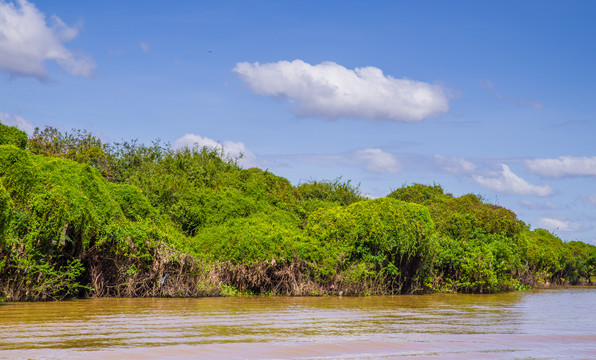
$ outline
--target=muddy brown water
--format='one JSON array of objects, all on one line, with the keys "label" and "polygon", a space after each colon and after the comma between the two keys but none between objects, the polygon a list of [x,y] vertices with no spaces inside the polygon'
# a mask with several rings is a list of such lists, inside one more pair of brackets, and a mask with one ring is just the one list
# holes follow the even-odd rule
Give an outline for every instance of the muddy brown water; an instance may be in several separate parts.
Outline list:
[{"label": "muddy brown water", "polygon": [[0,359],[326,359],[390,359],[394,358],[439,359],[596,359],[596,289],[577,288],[484,295],[446,295],[300,298],[292,297],[261,297],[174,299],[95,299],[61,302],[0,304]]}]

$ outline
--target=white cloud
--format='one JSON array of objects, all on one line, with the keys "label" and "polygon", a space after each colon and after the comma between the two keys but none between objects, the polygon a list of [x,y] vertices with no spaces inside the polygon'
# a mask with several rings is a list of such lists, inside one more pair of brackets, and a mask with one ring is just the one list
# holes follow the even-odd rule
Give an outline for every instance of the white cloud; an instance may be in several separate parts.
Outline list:
[{"label": "white cloud", "polygon": [[68,27],[58,16],[51,16],[48,26],[44,15],[32,4],[24,0],[17,0],[16,5],[0,0],[0,68],[12,75],[31,76],[44,80],[47,76],[47,71],[44,65],[45,60],[54,60],[68,72],[74,75],[91,76],[95,68],[95,64],[87,55],[75,54],[64,47],[63,43],[71,40],[77,36],[79,30],[75,27]]},{"label": "white cloud", "polygon": [[537,222],[537,226],[542,227],[548,230],[554,231],[556,230],[566,232],[570,232],[577,231],[581,230],[581,225],[577,223],[552,218],[548,218],[544,217]]},{"label": "white cloud", "polygon": [[407,79],[397,79],[383,74],[382,70],[375,67],[363,67],[352,70],[332,62],[324,62],[315,66],[299,60],[263,64],[243,62],[237,64],[233,71],[239,74],[240,78],[257,94],[265,96],[274,96],[288,99],[297,115],[302,116],[322,117],[327,119],[350,118],[373,120],[405,121],[411,122],[447,112],[449,108],[446,91],[439,86]]},{"label": "white cloud", "polygon": [[540,186],[531,184],[514,174],[507,165],[501,164],[502,169],[491,177],[486,177],[478,175],[473,176],[473,180],[482,186],[488,189],[499,193],[508,194],[526,195],[545,196],[549,196],[553,194],[553,190],[547,185]]},{"label": "white cloud", "polygon": [[7,125],[16,127],[21,130],[26,132],[28,135],[32,135],[34,131],[35,126],[31,123],[22,117],[17,115],[11,115],[6,113],[0,112],[0,123]]},{"label": "white cloud", "polygon": [[371,173],[384,174],[392,174],[400,171],[401,167],[397,159],[392,154],[384,152],[380,149],[376,148],[367,148],[358,150],[353,154],[356,161],[365,165],[365,169]]},{"label": "white cloud", "polygon": [[191,147],[198,146],[199,148],[206,147],[222,151],[224,156],[228,158],[237,158],[243,156],[238,162],[239,165],[244,168],[248,168],[257,166],[257,160],[255,154],[246,148],[245,144],[241,142],[237,142],[229,141],[219,142],[210,138],[188,133],[175,140],[172,146],[173,149],[180,149],[186,147]]},{"label": "white cloud", "polygon": [[149,52],[151,48],[149,44],[142,42],[140,42],[140,45],[141,49],[144,53],[148,53]]},{"label": "white cloud", "polygon": [[544,177],[557,178],[579,176],[596,176],[596,156],[586,157],[560,156],[559,158],[553,159],[538,159],[528,160],[524,163],[528,170]]},{"label": "white cloud", "polygon": [[463,158],[457,157],[447,157],[439,155],[434,155],[433,159],[436,165],[441,169],[447,172],[454,174],[468,174],[476,170],[476,166],[471,162]]}]

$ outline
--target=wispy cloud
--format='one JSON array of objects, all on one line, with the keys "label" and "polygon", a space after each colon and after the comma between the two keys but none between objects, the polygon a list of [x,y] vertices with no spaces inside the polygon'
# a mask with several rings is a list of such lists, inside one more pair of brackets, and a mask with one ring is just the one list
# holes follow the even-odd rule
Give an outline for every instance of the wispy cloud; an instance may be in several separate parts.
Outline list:
[{"label": "wispy cloud", "polygon": [[548,201],[544,203],[535,202],[527,200],[521,200],[519,203],[521,207],[531,210],[550,210],[555,209],[555,205],[552,202]]},{"label": "wispy cloud", "polygon": [[580,120],[569,120],[571,121],[566,121],[561,123],[555,124],[554,127],[575,127],[588,125],[589,123],[588,121]]},{"label": "wispy cloud", "polygon": [[450,157],[443,156],[439,155],[434,155],[433,160],[436,166],[437,166],[442,170],[452,174],[459,175],[469,174],[476,170],[476,165],[469,161],[463,158],[454,156]]},{"label": "wispy cloud", "polygon": [[108,53],[108,57],[112,57],[121,56],[125,55],[125,51],[123,50],[109,50]]},{"label": "wispy cloud", "polygon": [[35,126],[30,122],[18,115],[13,115],[1,112],[0,113],[0,123],[7,125],[16,127],[21,130],[26,132],[27,134],[32,135],[34,131]]},{"label": "wispy cloud", "polygon": [[236,142],[227,140],[222,142],[219,142],[213,139],[206,137],[202,137],[198,135],[189,133],[175,140],[172,146],[173,149],[180,149],[185,147],[189,147],[191,148],[196,146],[200,148],[205,147],[217,150],[222,151],[224,156],[230,158],[236,158],[243,156],[238,162],[241,167],[248,168],[257,166],[257,156],[247,148],[243,142]]},{"label": "wispy cloud", "polygon": [[478,175],[474,175],[472,179],[479,184],[487,189],[504,194],[530,195],[537,196],[549,196],[553,194],[553,191],[551,187],[547,185],[534,185],[529,183],[512,172],[508,166],[504,164],[501,164],[501,170],[492,174],[492,176],[486,177]]},{"label": "wispy cloud", "polygon": [[151,49],[151,46],[148,44],[144,42],[140,42],[139,44],[141,49],[144,53],[148,53]]},{"label": "wispy cloud", "polygon": [[69,73],[74,75],[91,76],[95,68],[94,62],[87,56],[83,54],[76,54],[65,48],[63,44],[75,38],[79,31],[77,27],[70,27],[55,15],[51,17],[48,25],[44,16],[34,5],[24,0],[19,0],[14,4],[0,0],[0,68],[10,74],[16,76],[32,76],[44,82],[47,78],[47,71],[43,63],[48,60],[54,60]]},{"label": "wispy cloud", "polygon": [[537,226],[553,231],[572,232],[581,230],[581,224],[570,221],[544,217],[537,221]]},{"label": "wispy cloud", "polygon": [[586,195],[582,198],[586,201],[594,205],[596,205],[596,194],[588,194],[590,195]]},{"label": "wispy cloud", "polygon": [[284,166],[291,166],[295,163],[305,163],[328,167],[344,167],[344,166],[361,168],[365,172],[373,174],[395,174],[402,170],[402,166],[398,158],[393,154],[384,151],[379,148],[365,148],[345,153],[319,154],[301,154],[262,156],[267,159],[267,165]]},{"label": "wispy cloud", "polygon": [[446,91],[439,86],[407,79],[398,79],[383,74],[381,69],[374,67],[364,67],[351,70],[333,62],[324,62],[315,66],[299,60],[263,64],[243,62],[237,64],[233,71],[239,74],[240,78],[257,94],[265,96],[273,96],[288,99],[297,115],[305,117],[320,117],[330,119],[349,118],[371,120],[381,120],[409,122],[420,121],[431,116],[447,113],[449,106]]},{"label": "wispy cloud", "polygon": [[488,80],[480,81],[480,86],[485,89],[489,91],[495,98],[501,101],[509,102],[523,107],[528,107],[539,110],[544,108],[544,104],[540,102],[525,98],[521,97],[515,98],[517,97],[508,97],[504,96],[496,90],[492,82]]},{"label": "wispy cloud", "polygon": [[596,156],[589,157],[585,156],[581,157],[565,156],[561,156],[554,159],[534,159],[525,161],[525,165],[528,170],[543,177],[554,178],[572,177],[581,176],[596,176]]},{"label": "wispy cloud", "polygon": [[391,154],[383,151],[378,148],[368,148],[364,149],[358,150],[354,153],[354,159],[358,162],[362,163],[365,167],[366,171],[379,174],[393,174],[399,172],[401,168],[399,161]]}]

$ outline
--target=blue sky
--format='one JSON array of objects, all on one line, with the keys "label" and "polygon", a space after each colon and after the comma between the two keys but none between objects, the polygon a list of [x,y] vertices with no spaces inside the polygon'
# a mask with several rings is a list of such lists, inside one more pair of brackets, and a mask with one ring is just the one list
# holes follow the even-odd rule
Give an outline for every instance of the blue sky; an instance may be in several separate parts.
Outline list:
[{"label": "blue sky", "polygon": [[107,142],[135,139],[147,143],[158,138],[176,147],[194,144],[223,147],[230,156],[243,152],[242,166],[258,166],[296,183],[341,177],[360,185],[361,191],[374,197],[384,196],[405,183],[437,183],[455,195],[474,193],[517,212],[519,218],[534,227],[547,228],[565,240],[579,240],[596,244],[596,86],[596,49],[594,45],[596,1],[526,1],[178,1],[12,1],[0,0],[0,121],[31,132],[34,127],[54,126],[61,130],[88,129]]}]

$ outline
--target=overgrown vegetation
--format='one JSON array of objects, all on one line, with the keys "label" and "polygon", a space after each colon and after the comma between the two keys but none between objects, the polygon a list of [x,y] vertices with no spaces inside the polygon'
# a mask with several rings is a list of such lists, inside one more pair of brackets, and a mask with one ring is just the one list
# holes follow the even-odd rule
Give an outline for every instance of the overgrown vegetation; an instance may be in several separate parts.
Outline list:
[{"label": "overgrown vegetation", "polygon": [[89,296],[211,296],[237,294],[321,295],[326,294],[394,294],[439,291],[468,292],[493,292],[556,284],[587,284],[596,282],[596,247],[579,242],[566,243],[542,229],[532,231],[509,210],[486,203],[473,194],[456,197],[444,193],[442,187],[416,184],[399,188],[385,198],[369,200],[347,180],[318,181],[292,186],[287,180],[260,169],[243,169],[213,148],[187,148],[174,151],[156,141],[149,147],[133,141],[106,145],[87,131],[62,133],[53,128],[37,129],[31,138],[15,128],[0,124],[0,297],[9,300],[45,300]]}]

